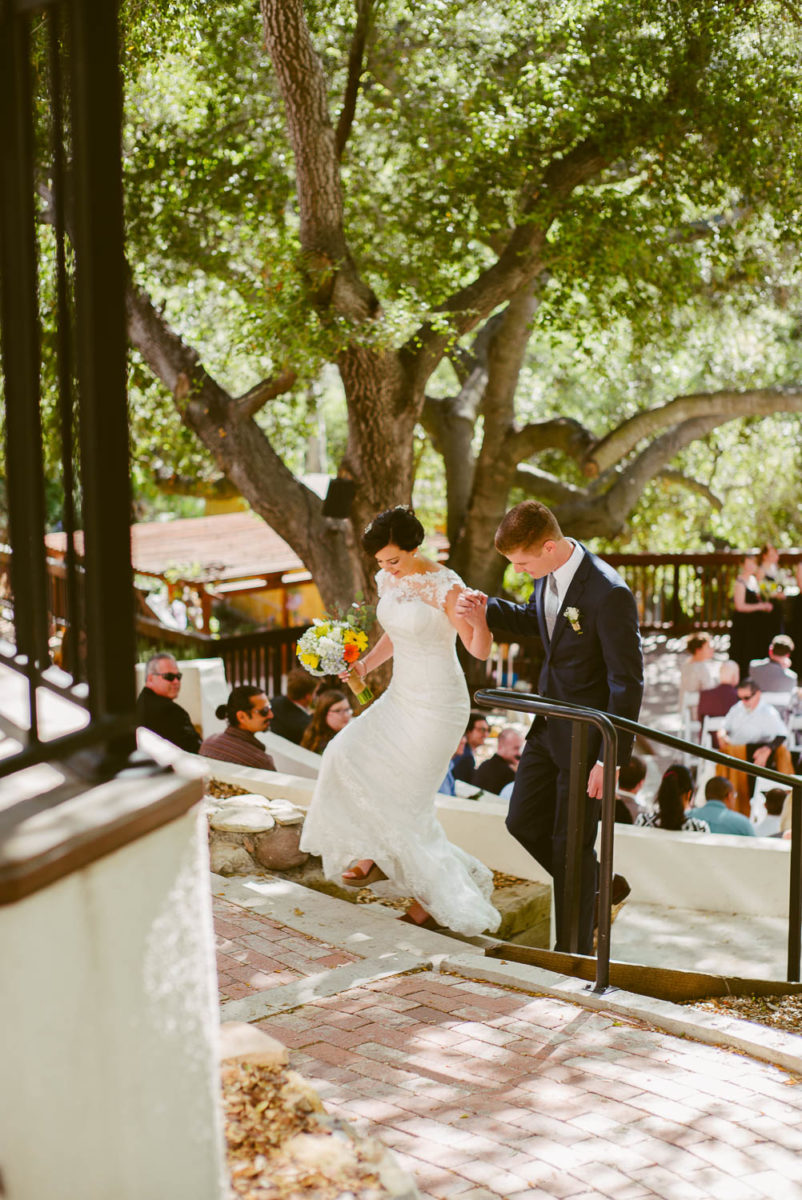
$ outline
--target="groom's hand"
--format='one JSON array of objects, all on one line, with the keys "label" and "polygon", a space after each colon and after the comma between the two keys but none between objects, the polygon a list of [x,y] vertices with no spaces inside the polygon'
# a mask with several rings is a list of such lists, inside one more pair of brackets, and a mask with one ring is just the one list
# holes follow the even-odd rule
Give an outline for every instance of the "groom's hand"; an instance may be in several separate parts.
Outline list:
[{"label": "groom's hand", "polygon": [[466,589],[458,596],[456,604],[456,615],[472,624],[482,624],[485,620],[485,613],[488,599],[487,595],[479,591]]},{"label": "groom's hand", "polygon": [[[588,780],[587,793],[590,798],[602,799],[603,795],[603,784],[604,768],[602,762],[596,762],[592,768]],[[618,768],[616,768],[616,784],[618,777]]]}]

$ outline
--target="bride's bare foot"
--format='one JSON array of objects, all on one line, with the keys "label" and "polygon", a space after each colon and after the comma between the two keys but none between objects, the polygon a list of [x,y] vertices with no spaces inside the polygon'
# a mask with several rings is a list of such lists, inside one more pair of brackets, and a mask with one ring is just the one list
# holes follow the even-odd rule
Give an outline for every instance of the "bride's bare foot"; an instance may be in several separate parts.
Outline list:
[{"label": "bride's bare foot", "polygon": [[347,886],[356,887],[365,887],[371,884],[387,878],[386,874],[371,860],[360,860],[356,865],[342,874],[342,880]]}]

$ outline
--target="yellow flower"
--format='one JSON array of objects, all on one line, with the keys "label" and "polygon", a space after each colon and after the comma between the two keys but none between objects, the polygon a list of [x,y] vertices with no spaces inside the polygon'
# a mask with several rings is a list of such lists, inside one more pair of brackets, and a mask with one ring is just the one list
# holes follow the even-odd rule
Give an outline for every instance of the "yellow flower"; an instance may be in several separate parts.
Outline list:
[{"label": "yellow flower", "polygon": [[302,664],[312,669],[317,669],[319,665],[320,660],[319,656],[314,655],[310,653],[306,653],[298,656]]},{"label": "yellow flower", "polygon": [[356,644],[360,652],[366,649],[368,645],[368,637],[364,632],[360,631],[356,635]]}]

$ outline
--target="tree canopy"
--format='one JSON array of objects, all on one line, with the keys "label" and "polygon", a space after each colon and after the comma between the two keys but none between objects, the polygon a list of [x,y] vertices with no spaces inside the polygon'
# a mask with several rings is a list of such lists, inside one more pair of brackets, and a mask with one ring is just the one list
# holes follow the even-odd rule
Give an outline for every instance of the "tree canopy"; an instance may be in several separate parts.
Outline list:
[{"label": "tree canopy", "polygon": [[[346,601],[367,579],[354,534],[376,510],[410,499],[423,427],[444,467],[453,561],[471,583],[493,587],[500,573],[491,535],[510,497],[537,494],[576,535],[616,538],[641,509],[665,513],[659,497],[688,478],[701,535],[715,537],[715,504],[734,490],[720,467],[754,419],[783,413],[772,440],[783,441],[802,407],[798,358],[800,300],[796,247],[800,192],[800,32],[793,8],[778,1],[544,0],[540,3],[437,0],[425,6],[384,0],[261,0],[261,17],[243,0],[210,6],[196,0],[129,0],[123,9],[127,115],[125,159],[130,271],[129,331],[134,348],[134,414],[163,475],[222,474],[301,555],[330,601]],[[352,522],[324,518],[320,499],[301,481],[307,437],[318,419],[320,383],[336,367],[341,404],[337,469],[358,484]],[[163,415],[168,402],[194,441]]]}]

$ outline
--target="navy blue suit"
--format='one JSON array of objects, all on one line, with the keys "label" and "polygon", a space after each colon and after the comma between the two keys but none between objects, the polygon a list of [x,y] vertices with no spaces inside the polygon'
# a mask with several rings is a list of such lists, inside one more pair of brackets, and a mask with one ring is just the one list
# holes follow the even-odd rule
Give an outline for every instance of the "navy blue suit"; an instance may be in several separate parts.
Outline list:
[{"label": "navy blue suit", "polygon": [[[633,719],[638,717],[643,689],[643,660],[635,599],[617,572],[586,550],[562,602],[549,640],[542,606],[546,578],[536,580],[528,604],[517,604],[494,598],[487,602],[487,622],[493,634],[506,640],[540,635],[546,651],[537,690],[546,698],[567,701]],[[562,719],[535,718],[517,771],[507,821],[509,831],[554,878],[558,936],[557,949],[567,949],[560,944],[571,750],[571,723]],[[579,939],[580,953],[592,954],[597,865],[594,846],[600,814],[600,801],[587,799],[583,841]],[[596,761],[600,751],[600,734],[589,730],[589,765]],[[619,764],[629,760],[632,738],[619,733]],[[580,632],[575,632],[564,615],[566,608],[578,609]]]}]

